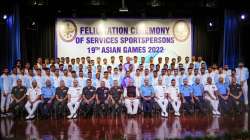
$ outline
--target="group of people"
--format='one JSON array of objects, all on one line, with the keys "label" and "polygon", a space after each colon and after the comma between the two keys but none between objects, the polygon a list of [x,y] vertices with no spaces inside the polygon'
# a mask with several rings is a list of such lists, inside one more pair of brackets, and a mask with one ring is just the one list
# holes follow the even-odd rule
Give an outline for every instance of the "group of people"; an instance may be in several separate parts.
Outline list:
[{"label": "group of people", "polygon": [[144,114],[152,114],[153,110],[158,106],[162,117],[168,117],[168,113],[173,110],[175,116],[180,116],[180,108],[182,107],[183,111],[191,114],[197,110],[204,113],[211,110],[213,115],[220,115],[222,110],[224,112],[239,112],[248,109],[248,87],[247,82],[249,73],[243,62],[239,62],[238,67],[230,70],[227,65],[219,67],[215,64],[208,67],[205,61],[200,57],[196,58],[194,55],[191,59],[186,56],[184,60],[179,56],[170,60],[168,56],[164,58],[164,63],[162,57],[155,58],[151,56],[148,63],[145,57],[141,57],[139,61],[137,56],[125,58],[125,63],[123,56],[119,56],[118,60],[112,55],[109,63],[106,58],[102,59],[98,56],[95,61],[89,57],[74,58],[64,57],[53,59],[47,59],[38,58],[36,63],[32,67],[29,62],[22,65],[21,61],[17,60],[16,65],[11,69],[11,73],[7,67],[2,68],[3,73],[0,78],[1,102],[1,112],[4,116],[10,112],[17,116],[26,111],[28,114],[25,119],[34,119],[38,108],[43,116],[50,116],[52,111],[59,115],[63,115],[69,111],[68,118],[75,118],[82,113],[89,115],[96,114],[106,114],[113,113],[120,114],[125,107],[128,115],[134,116],[138,113],[138,109],[142,110]]}]

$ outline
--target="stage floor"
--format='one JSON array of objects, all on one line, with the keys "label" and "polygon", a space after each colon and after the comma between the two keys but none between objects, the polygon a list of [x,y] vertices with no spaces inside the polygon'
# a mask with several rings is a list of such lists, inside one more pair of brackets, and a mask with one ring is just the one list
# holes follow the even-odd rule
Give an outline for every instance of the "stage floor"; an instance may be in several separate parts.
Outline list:
[{"label": "stage floor", "polygon": [[9,118],[1,118],[1,135],[0,139],[16,139],[20,140],[25,139],[43,139],[47,140],[62,139],[69,139],[73,140],[88,139],[92,140],[105,139],[139,139],[137,140],[146,139],[148,140],[153,139],[184,138],[189,136],[194,137],[198,137],[211,136],[215,137],[222,136],[227,133],[234,134],[241,132],[247,132],[249,128],[248,113],[243,113],[237,116],[225,116],[217,117],[201,115],[184,116],[178,117],[171,116],[168,118],[161,118],[160,116],[146,117],[140,115],[135,118],[128,118],[127,116],[111,117],[96,117],[86,118],[80,117],[74,120],[69,120],[65,118],[59,119],[52,119],[50,118],[46,120],[37,119],[33,120],[13,120]]}]

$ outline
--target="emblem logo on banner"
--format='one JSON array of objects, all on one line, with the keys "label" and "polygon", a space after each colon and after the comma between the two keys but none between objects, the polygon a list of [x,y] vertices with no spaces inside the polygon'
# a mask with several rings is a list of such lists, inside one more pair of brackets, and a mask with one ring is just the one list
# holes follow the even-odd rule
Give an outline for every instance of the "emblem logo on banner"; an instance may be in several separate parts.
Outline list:
[{"label": "emblem logo on banner", "polygon": [[77,34],[77,27],[75,23],[73,21],[69,20],[64,20],[66,21],[61,22],[59,26],[59,35],[62,40],[66,42],[72,42],[75,38]]},{"label": "emblem logo on banner", "polygon": [[180,42],[183,42],[187,40],[189,36],[190,32],[189,26],[188,25],[185,21],[181,20],[180,20],[176,22],[173,27],[173,34],[176,40]]}]

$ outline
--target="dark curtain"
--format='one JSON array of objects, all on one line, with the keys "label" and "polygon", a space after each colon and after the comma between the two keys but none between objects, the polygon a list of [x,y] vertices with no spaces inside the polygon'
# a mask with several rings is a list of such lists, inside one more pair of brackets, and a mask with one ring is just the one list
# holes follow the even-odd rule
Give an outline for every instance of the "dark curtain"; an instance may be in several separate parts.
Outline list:
[{"label": "dark curtain", "polygon": [[224,30],[224,41],[223,58],[223,64],[229,64],[227,65],[231,68],[233,68],[238,65],[237,64],[239,60],[239,16],[237,12],[229,10],[225,10]]},{"label": "dark curtain", "polygon": [[26,62],[34,63],[38,57],[48,58],[52,58],[56,55],[54,55],[55,50],[55,35],[54,37],[55,31],[55,27],[54,18],[52,17],[46,16],[48,17],[40,17],[35,21],[35,25],[32,25],[33,20],[29,23],[28,23],[24,21],[22,23],[22,42],[21,40],[22,48],[21,48],[23,55],[23,60]]},{"label": "dark curtain", "polygon": [[15,64],[16,60],[21,58],[20,41],[20,12],[18,4],[16,4],[10,9],[12,9],[6,20],[2,23],[0,27],[1,33],[1,56],[1,68],[4,66],[8,66],[9,70]]},{"label": "dark curtain", "polygon": [[220,24],[223,23],[223,16],[218,16],[218,18],[216,18],[216,21],[213,28],[208,27],[208,17],[206,16],[197,16],[192,18],[193,32],[193,39],[192,54],[195,56],[202,56],[206,61],[208,66],[214,63],[221,65],[222,63],[222,55],[220,52],[221,49],[222,51],[223,43],[223,26]]}]

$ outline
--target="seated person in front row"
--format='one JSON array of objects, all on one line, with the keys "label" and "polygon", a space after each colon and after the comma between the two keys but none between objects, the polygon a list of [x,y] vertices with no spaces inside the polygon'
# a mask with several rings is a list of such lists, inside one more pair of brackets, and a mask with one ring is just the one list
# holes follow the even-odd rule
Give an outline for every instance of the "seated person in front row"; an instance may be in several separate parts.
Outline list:
[{"label": "seated person in front row", "polygon": [[28,113],[28,116],[26,116],[26,119],[31,119],[35,118],[35,115],[34,114],[39,104],[40,102],[41,104],[41,90],[37,85],[37,84],[36,80],[33,80],[32,83],[32,87],[28,89],[27,94],[26,92],[27,98],[27,104],[26,102],[25,107]]},{"label": "seated person in front row", "polygon": [[180,116],[179,110],[181,106],[181,98],[180,91],[178,86],[176,86],[176,82],[175,79],[172,79],[171,81],[171,85],[167,88],[167,92],[169,100],[175,113],[173,114],[176,116]]},{"label": "seated person in front row", "polygon": [[184,110],[188,113],[189,113],[193,112],[192,107],[193,103],[192,105],[192,100],[191,95],[193,91],[192,92],[192,88],[188,83],[188,79],[186,78],[184,78],[183,83],[184,84],[180,86],[180,91],[182,99],[183,107],[184,105]]},{"label": "seated person in front row", "polygon": [[155,101],[157,102],[161,109],[161,116],[164,117],[168,117],[167,107],[168,107],[167,91],[167,87],[166,86],[162,84],[162,79],[160,78],[158,79],[158,83],[155,87],[154,85],[155,97]]},{"label": "seated person in front row", "polygon": [[124,100],[126,108],[127,108],[127,114],[130,115],[136,115],[138,110],[139,102],[140,104],[139,97],[139,93],[138,88],[133,85],[133,80],[129,80],[128,82],[128,86],[124,89],[124,96],[125,100]]},{"label": "seated person in front row", "polygon": [[233,77],[232,79],[232,83],[233,84],[229,85],[229,109],[234,111],[237,112],[241,112],[240,108],[241,100],[242,102],[241,98],[243,93],[242,94],[242,89],[241,85],[237,83],[237,81],[235,77]]},{"label": "seated person in front row", "polygon": [[223,112],[228,112],[229,110],[228,106],[229,108],[228,102],[229,90],[228,85],[224,82],[224,78],[223,77],[219,77],[218,79],[218,83],[216,85],[218,90],[218,94],[220,105],[221,108]]},{"label": "seated person in front row", "polygon": [[143,106],[143,110],[145,114],[145,115],[152,112],[153,103],[154,103],[153,99],[154,95],[154,90],[152,85],[149,85],[149,81],[146,77],[146,79],[144,79],[144,85],[142,85],[140,89],[140,93],[142,98]]},{"label": "seated person in front row", "polygon": [[197,108],[200,112],[205,113],[204,106],[204,100],[203,96],[204,90],[204,86],[201,84],[200,79],[201,78],[197,78],[196,77],[195,82],[192,86],[192,91],[193,91],[191,95],[192,97],[191,103],[192,102],[194,105],[196,110]]},{"label": "seated person in front row", "polygon": [[68,115],[67,118],[71,119],[72,118],[76,118],[77,116],[77,111],[80,105],[80,104],[82,97],[82,89],[79,85],[78,87],[78,82],[79,81],[75,80],[73,82],[73,87],[70,87],[68,91],[68,101],[67,105],[69,109],[70,113],[69,117]]},{"label": "seated person in front row", "polygon": [[51,110],[54,98],[55,98],[55,89],[52,85],[50,80],[46,80],[46,86],[41,89],[42,94],[41,95],[41,101],[42,101],[40,105],[39,106],[40,111],[41,109],[42,116],[47,117],[50,115],[49,112],[53,111]]},{"label": "seated person in front row", "polygon": [[205,100],[207,100],[212,107],[212,114],[215,115],[220,115],[220,113],[218,109],[219,108],[219,104],[218,93],[217,95],[218,90],[216,86],[217,85],[212,84],[212,78],[210,77],[207,78],[207,83],[204,87],[204,95]]},{"label": "seated person in front row", "polygon": [[109,87],[108,89],[105,85],[105,81],[101,81],[101,85],[98,89],[97,87],[96,94],[97,109],[97,113],[101,113],[99,114],[103,115],[103,113],[106,113],[108,103],[109,91]]},{"label": "seated person in front row", "polygon": [[109,98],[109,103],[113,113],[120,113],[122,108],[122,103],[123,89],[122,87],[118,85],[118,80],[114,80],[114,84],[112,85],[114,85],[110,90],[109,95],[110,93]]},{"label": "seated person in front row", "polygon": [[95,107],[96,92],[96,88],[93,86],[92,85],[92,81],[91,79],[87,79],[87,86],[83,88],[82,95],[83,101],[82,99],[82,104],[85,116],[86,115],[92,114],[95,110],[94,111]]},{"label": "seated person in front row", "polygon": [[26,96],[27,88],[22,85],[22,81],[23,80],[19,79],[17,81],[17,86],[13,87],[11,93],[12,100],[13,100],[11,104],[10,105],[10,109],[13,113],[15,117],[20,115],[24,109],[24,106],[26,102]]},{"label": "seated person in front row", "polygon": [[55,99],[53,107],[54,111],[59,115],[63,115],[61,114],[65,112],[62,111],[66,108],[67,102],[67,95],[69,88],[65,86],[65,84],[63,80],[60,81],[60,86],[56,88],[55,97]]}]

